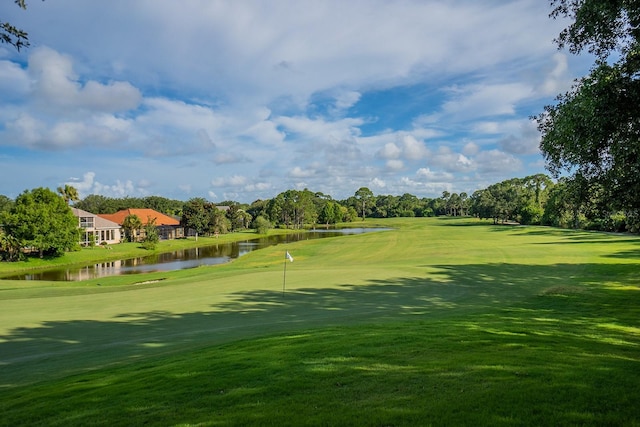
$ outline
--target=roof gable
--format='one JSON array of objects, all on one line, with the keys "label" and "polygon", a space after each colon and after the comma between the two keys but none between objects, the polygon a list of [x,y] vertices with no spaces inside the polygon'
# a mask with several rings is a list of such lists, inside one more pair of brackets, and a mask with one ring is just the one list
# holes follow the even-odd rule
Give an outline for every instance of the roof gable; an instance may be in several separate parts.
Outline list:
[{"label": "roof gable", "polygon": [[155,226],[177,226],[181,223],[176,219],[163,214],[152,209],[125,209],[112,214],[101,214],[98,216],[122,225],[126,217],[130,215],[136,215],[141,221],[143,225],[147,225],[149,219],[156,219]]},{"label": "roof gable", "polygon": [[94,229],[107,229],[120,228],[120,224],[116,222],[100,216],[83,210],[78,208],[72,207],[71,209],[75,216],[79,218],[84,217],[90,217],[94,218]]}]

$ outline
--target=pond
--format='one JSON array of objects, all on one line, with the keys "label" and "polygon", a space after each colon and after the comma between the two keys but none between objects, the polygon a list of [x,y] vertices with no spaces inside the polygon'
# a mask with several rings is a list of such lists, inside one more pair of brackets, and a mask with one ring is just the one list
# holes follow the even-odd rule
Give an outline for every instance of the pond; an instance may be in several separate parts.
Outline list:
[{"label": "pond", "polygon": [[111,276],[163,271],[171,271],[192,268],[200,266],[222,264],[255,250],[279,244],[314,239],[388,230],[388,228],[345,228],[343,229],[317,229],[306,232],[266,237],[196,248],[186,249],[172,252],[155,254],[144,257],[105,262],[79,267],[69,267],[18,274],[11,276],[2,277],[2,279],[19,280],[76,281]]}]

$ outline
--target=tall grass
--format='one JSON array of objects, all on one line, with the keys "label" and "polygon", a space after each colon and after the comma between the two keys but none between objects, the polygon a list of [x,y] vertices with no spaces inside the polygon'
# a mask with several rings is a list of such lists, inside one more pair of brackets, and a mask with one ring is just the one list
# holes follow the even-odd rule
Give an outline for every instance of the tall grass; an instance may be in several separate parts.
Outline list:
[{"label": "tall grass", "polygon": [[[255,251],[227,265],[133,278],[110,278],[74,284],[29,284],[9,282],[0,284],[0,407],[4,425],[601,425],[640,425],[640,239],[629,236],[528,227],[495,226],[474,220],[407,219],[366,222],[395,228],[391,231],[302,242]],[[284,249],[296,258],[287,268],[286,288],[283,296]]]}]

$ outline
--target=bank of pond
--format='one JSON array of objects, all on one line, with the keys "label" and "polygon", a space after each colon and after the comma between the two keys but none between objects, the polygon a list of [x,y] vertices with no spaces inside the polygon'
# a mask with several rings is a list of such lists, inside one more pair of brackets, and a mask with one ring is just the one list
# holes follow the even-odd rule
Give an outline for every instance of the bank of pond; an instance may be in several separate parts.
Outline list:
[{"label": "bank of pond", "polygon": [[24,272],[0,278],[2,280],[80,281],[111,276],[166,271],[174,271],[208,265],[223,264],[255,250],[275,245],[307,240],[389,230],[389,228],[344,228],[342,229],[321,229],[281,235],[277,235],[201,247],[197,247],[162,253],[155,253],[149,256],[95,263],[83,266],[61,267],[36,271]]}]

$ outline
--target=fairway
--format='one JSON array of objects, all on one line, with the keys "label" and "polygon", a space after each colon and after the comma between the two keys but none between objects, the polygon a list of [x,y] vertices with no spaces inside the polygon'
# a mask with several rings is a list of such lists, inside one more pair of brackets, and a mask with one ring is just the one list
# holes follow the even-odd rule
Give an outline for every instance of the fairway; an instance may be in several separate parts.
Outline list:
[{"label": "fairway", "polygon": [[[88,424],[225,425],[250,424],[273,425],[573,425],[640,425],[640,237],[549,228],[494,225],[474,219],[414,218],[366,221],[366,225],[393,228],[389,231],[298,242],[254,251],[228,264],[174,272],[116,277],[77,283],[0,281],[0,406],[6,425],[84,425]],[[285,250],[295,257],[293,264],[285,260]]]}]

